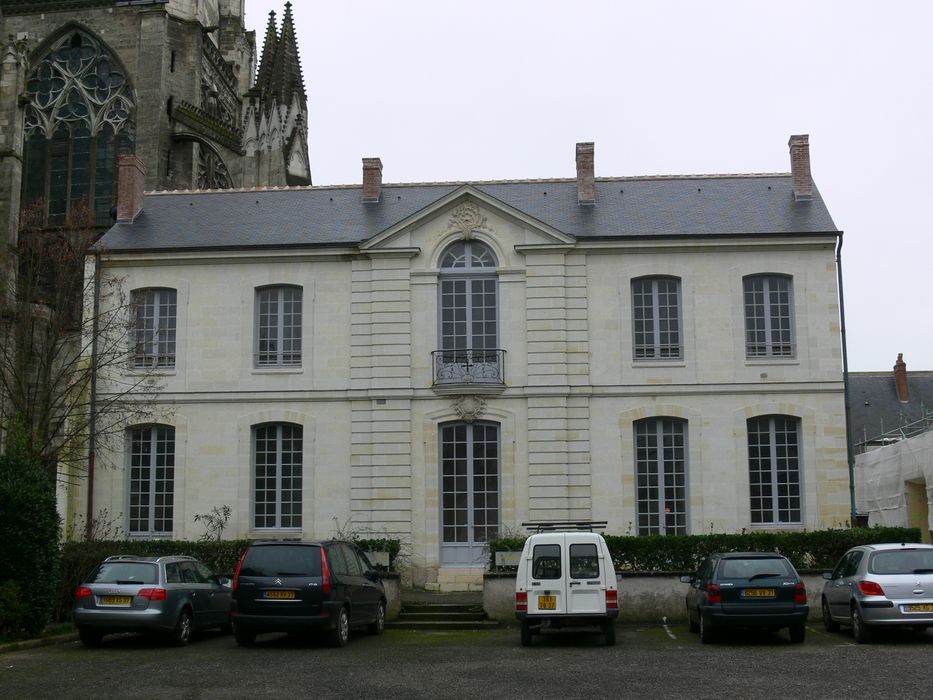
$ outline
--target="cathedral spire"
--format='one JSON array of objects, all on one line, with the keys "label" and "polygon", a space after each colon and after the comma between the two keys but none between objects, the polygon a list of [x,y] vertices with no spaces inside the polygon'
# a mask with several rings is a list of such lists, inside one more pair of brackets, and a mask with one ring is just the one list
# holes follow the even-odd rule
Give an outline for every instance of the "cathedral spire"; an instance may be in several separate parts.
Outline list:
[{"label": "cathedral spire", "polygon": [[303,109],[306,109],[306,99],[292,12],[292,6],[290,2],[286,2],[281,31],[275,57],[275,64],[272,77],[272,84],[269,86],[282,105],[288,105],[297,96]]},{"label": "cathedral spire", "polygon": [[278,39],[274,11],[270,11],[266,32],[263,45],[263,50],[257,75],[255,84],[262,92],[266,91],[268,86],[275,62],[275,57],[278,52]]}]

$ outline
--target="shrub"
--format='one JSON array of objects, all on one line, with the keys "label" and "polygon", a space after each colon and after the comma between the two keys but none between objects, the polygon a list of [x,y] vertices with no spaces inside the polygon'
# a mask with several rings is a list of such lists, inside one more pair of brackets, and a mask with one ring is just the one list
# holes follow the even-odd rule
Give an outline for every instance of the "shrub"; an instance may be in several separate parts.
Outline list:
[{"label": "shrub", "polygon": [[[59,517],[57,513],[54,486],[47,469],[36,461],[14,455],[0,456],[0,583],[3,587],[4,603],[14,616],[24,612],[25,616],[21,623],[17,623],[18,635],[31,636],[41,632],[52,616],[59,572]],[[6,634],[15,634],[11,629]]]},{"label": "shrub", "polygon": [[[860,544],[888,542],[920,542],[920,531],[916,528],[866,527],[797,532],[766,531],[682,536],[638,536],[604,535],[617,571],[662,572],[692,572],[704,557],[712,552],[735,551],[777,551],[784,555],[798,568],[831,568],[850,547]],[[493,539],[488,544],[491,570],[495,570],[495,551],[521,551],[526,536],[512,536]]]}]

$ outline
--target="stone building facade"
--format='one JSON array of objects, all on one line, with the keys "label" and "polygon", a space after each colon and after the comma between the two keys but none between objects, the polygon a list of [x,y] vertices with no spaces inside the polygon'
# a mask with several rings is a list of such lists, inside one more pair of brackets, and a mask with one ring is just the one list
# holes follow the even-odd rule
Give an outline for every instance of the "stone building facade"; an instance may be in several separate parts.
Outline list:
[{"label": "stone building facade", "polygon": [[[121,280],[127,294],[149,301],[159,322],[138,350],[138,367],[158,370],[165,417],[156,423],[129,427],[94,479],[94,504],[124,515],[132,536],[190,538],[202,534],[193,516],[230,505],[229,535],[258,538],[323,537],[341,531],[398,536],[410,547],[412,583],[442,590],[479,584],[486,538],[530,520],[605,519],[612,534],[671,534],[830,527],[849,519],[849,499],[836,254],[839,232],[810,177],[808,138],[794,136],[791,174],[596,178],[593,144],[577,144],[576,179],[384,185],[380,159],[364,158],[362,186],[151,194],[120,209],[126,214],[103,238],[102,274]],[[69,508],[81,512],[88,494],[75,490]]]}]

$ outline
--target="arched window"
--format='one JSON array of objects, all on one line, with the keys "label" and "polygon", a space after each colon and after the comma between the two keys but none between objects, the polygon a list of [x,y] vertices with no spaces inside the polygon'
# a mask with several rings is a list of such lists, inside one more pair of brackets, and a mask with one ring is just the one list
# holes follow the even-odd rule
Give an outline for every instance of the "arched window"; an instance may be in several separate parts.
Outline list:
[{"label": "arched window", "polygon": [[134,147],[134,122],[135,104],[130,86],[122,69],[106,48],[85,31],[75,29],[69,31],[52,44],[41,58],[27,80],[26,97],[23,191],[23,204],[25,208],[41,201],[47,201],[47,216],[49,225],[61,225],[78,204],[87,204],[98,224],[107,224],[115,193],[116,158],[118,151],[132,151]]},{"label": "arched window", "polygon": [[751,358],[793,357],[795,353],[794,330],[794,312],[792,278],[784,275],[754,275],[743,278],[746,343],[746,357]]},{"label": "arched window", "polygon": [[128,486],[128,532],[133,535],[169,535],[173,533],[175,448],[175,430],[172,426],[157,425],[134,426],[128,430],[129,445]]},{"label": "arched window", "polygon": [[747,420],[751,524],[755,525],[764,524],[795,524],[801,522],[801,459],[799,439],[799,419],[793,416],[774,415],[755,417]]},{"label": "arched window", "polygon": [[253,456],[253,525],[255,529],[300,528],[302,524],[303,462],[303,426],[289,423],[271,423],[252,427]]},{"label": "arched window", "polygon": [[501,352],[499,346],[497,260],[490,247],[479,241],[467,240],[453,243],[441,257],[439,351],[436,355],[436,383],[487,382],[502,383]]},{"label": "arched window", "polygon": [[659,360],[679,359],[683,357],[680,310],[680,280],[672,277],[645,277],[632,280],[633,331],[633,353],[636,360]]},{"label": "arched window", "polygon": [[686,421],[674,418],[648,418],[634,422],[638,534],[643,535],[687,535],[687,482]]}]

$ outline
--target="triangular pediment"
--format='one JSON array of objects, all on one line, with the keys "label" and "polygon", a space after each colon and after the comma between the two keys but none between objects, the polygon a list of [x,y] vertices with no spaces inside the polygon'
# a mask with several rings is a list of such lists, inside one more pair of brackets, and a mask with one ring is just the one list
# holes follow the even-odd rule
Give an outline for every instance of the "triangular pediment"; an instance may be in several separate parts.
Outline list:
[{"label": "triangular pediment", "polygon": [[[473,232],[494,234],[495,227],[490,220],[504,221],[523,231],[523,240],[514,240],[512,244],[572,245],[576,241],[574,237],[542,222],[519,209],[496,198],[472,185],[467,184],[459,187],[416,212],[400,220],[359,245],[361,251],[384,249],[410,245],[399,240],[409,238],[412,232],[421,229],[442,227],[446,231],[459,231],[466,237],[470,237]],[[370,206],[380,206],[377,202]]]}]

